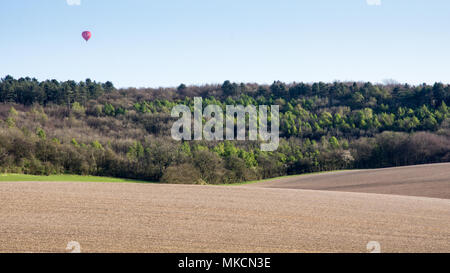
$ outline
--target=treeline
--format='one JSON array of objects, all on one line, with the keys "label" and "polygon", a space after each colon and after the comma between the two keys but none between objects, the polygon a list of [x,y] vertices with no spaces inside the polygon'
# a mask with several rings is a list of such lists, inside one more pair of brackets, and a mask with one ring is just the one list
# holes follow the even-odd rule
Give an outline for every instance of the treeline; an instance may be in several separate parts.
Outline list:
[{"label": "treeline", "polygon": [[387,167],[429,163],[450,162],[450,143],[449,137],[430,133],[422,132],[412,134],[385,132],[372,138],[362,138],[350,143],[341,143],[332,137],[329,141],[320,142],[296,139],[282,139],[278,152],[260,152],[257,145],[247,144],[240,147],[229,141],[218,143],[173,142],[168,139],[156,139],[148,143],[132,142],[128,147],[119,142],[109,142],[104,145],[97,141],[82,143],[73,138],[70,142],[62,142],[56,138],[48,138],[44,130],[39,129],[34,133],[22,131],[16,128],[0,132],[0,170],[4,173],[21,173],[43,175],[67,173],[72,174],[107,176],[138,179],[171,183],[220,184],[254,180],[286,175],[355,168]]},{"label": "treeline", "polygon": [[36,78],[31,79],[30,77],[15,79],[9,75],[0,80],[0,102],[21,104],[28,105],[36,104],[46,105],[50,103],[59,104],[65,104],[69,106],[75,102],[86,104],[87,100],[96,99],[106,92],[112,92],[115,88],[111,82],[102,83],[98,83],[89,79],[83,82],[79,82],[71,81],[61,82],[54,80],[50,80],[39,82]]},{"label": "treeline", "polygon": [[[373,85],[369,83],[343,83],[285,84],[277,81],[271,85],[241,84],[226,82],[221,85],[189,86],[181,85],[177,88],[141,89],[115,89],[112,83],[99,83],[88,80],[79,83],[50,81],[39,82],[34,79],[25,78],[16,80],[8,76],[0,82],[0,147],[0,172],[47,174],[64,173],[132,178],[173,183],[221,184],[260,179],[284,175],[354,168],[375,168],[450,161],[450,135],[449,86],[438,83],[432,86],[384,85]],[[196,141],[176,142],[170,138],[170,129],[174,119],[170,117],[171,108],[180,103],[193,107],[194,96],[202,96],[204,105],[215,104],[225,109],[225,105],[280,105],[281,142],[275,152],[261,152],[259,143],[250,141],[232,141],[212,142]]]}]

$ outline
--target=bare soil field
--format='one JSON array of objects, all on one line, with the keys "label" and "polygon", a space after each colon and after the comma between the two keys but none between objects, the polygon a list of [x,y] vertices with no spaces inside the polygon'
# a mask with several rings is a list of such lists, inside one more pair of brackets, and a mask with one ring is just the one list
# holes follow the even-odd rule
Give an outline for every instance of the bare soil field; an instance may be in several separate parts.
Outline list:
[{"label": "bare soil field", "polygon": [[28,182],[0,182],[0,252],[64,252],[68,241],[80,242],[82,252],[367,252],[366,246],[369,241],[379,241],[382,252],[450,252],[450,200],[433,198],[310,190],[258,188],[245,186],[231,187],[121,183]]},{"label": "bare soil field", "polygon": [[304,189],[333,191],[354,192],[374,193],[429,197],[450,199],[450,163],[443,163],[392,168],[365,170],[355,170],[317,174],[294,176],[271,180],[246,185],[252,187],[275,188],[290,189]]}]

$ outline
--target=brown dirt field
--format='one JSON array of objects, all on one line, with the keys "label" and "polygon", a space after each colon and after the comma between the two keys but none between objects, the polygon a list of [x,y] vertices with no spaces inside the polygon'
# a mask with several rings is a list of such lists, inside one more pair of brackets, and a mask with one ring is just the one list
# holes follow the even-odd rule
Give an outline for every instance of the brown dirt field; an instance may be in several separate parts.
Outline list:
[{"label": "brown dirt field", "polygon": [[375,194],[263,188],[144,184],[108,183],[27,182],[1,182],[0,187],[0,252],[64,252],[68,241],[79,241],[83,252],[367,252],[366,245],[369,241],[380,241],[382,252],[450,252],[450,200],[429,198]]},{"label": "brown dirt field", "polygon": [[363,170],[356,170],[306,175],[281,178],[247,185],[248,187],[254,187],[292,189],[304,189],[333,191],[354,192],[374,193],[416,196],[450,199],[450,163],[445,163],[441,164],[433,164],[381,169]]}]

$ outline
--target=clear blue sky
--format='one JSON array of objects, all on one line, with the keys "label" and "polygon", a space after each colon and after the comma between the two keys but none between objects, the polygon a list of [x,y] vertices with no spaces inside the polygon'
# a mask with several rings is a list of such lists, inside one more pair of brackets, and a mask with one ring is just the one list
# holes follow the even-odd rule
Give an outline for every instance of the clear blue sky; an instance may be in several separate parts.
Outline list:
[{"label": "clear blue sky", "polygon": [[[333,0],[114,0],[81,0],[80,5],[69,5],[66,0],[2,0],[0,8],[0,77],[10,74],[15,77],[29,76],[40,79],[81,80],[88,78],[99,81],[111,80],[118,87],[175,86],[181,83],[189,84],[220,83],[224,81],[270,83],[275,80],[304,82],[346,80],[382,82],[385,78],[414,84],[440,82],[450,83],[450,0],[380,0]],[[87,43],[80,37],[83,30],[91,30],[94,37]]]}]

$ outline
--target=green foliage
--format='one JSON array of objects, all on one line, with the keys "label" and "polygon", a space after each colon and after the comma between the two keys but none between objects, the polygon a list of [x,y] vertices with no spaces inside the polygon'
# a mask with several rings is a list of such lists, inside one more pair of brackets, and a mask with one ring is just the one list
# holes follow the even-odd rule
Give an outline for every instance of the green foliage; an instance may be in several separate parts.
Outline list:
[{"label": "green foliage", "polygon": [[11,128],[15,127],[16,125],[15,121],[12,117],[8,117],[5,121],[8,127]]},{"label": "green foliage", "polygon": [[9,111],[9,115],[10,117],[14,117],[18,115],[18,114],[17,110],[13,107],[11,107]]},{"label": "green foliage", "polygon": [[71,144],[75,146],[75,147],[79,147],[80,146],[74,137],[73,139],[72,137]]},{"label": "green foliage", "polygon": [[329,141],[330,146],[334,149],[336,149],[340,147],[339,142],[336,137],[335,138],[334,136],[330,138]]},{"label": "green foliage", "polygon": [[92,147],[98,150],[104,150],[104,149],[102,145],[99,141],[96,140],[92,142],[91,145]]},{"label": "green foliage", "polygon": [[41,128],[37,128],[36,133],[38,137],[42,140],[46,140],[46,135],[45,131]]},{"label": "green foliage", "polygon": [[115,114],[115,109],[113,105],[109,103],[106,103],[104,107],[103,112],[108,116],[115,116],[116,112]]},{"label": "green foliage", "polygon": [[84,115],[86,110],[85,109],[79,102],[74,102],[72,105],[72,111],[77,114],[80,115]]},{"label": "green foliage", "polygon": [[132,146],[131,145],[127,154],[127,156],[131,159],[138,159],[144,157],[144,148],[142,144],[140,142],[136,141],[135,141]]}]

